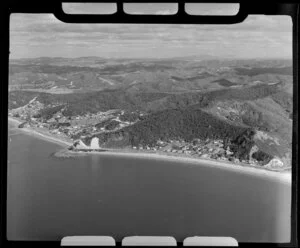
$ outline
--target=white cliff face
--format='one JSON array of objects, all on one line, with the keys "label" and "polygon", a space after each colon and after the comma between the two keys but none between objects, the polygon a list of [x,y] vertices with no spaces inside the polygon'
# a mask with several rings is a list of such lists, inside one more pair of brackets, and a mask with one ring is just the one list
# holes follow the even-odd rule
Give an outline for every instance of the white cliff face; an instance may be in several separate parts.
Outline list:
[{"label": "white cliff face", "polygon": [[76,148],[81,149],[88,149],[89,147],[88,146],[84,144],[82,140],[79,140],[79,142],[76,146]]},{"label": "white cliff face", "polygon": [[99,145],[99,138],[95,137],[91,140],[90,148],[93,149],[99,149],[100,148]]},{"label": "white cliff face", "polygon": [[77,145],[76,146],[77,149],[100,149],[99,144],[99,139],[96,137],[95,137],[91,140],[91,144],[89,146],[84,144],[82,140],[79,140]]}]

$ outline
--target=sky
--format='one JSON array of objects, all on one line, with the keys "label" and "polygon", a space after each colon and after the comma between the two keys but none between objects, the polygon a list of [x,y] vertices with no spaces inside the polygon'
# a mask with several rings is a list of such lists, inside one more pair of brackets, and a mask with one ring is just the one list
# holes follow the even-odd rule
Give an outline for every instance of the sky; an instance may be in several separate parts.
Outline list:
[{"label": "sky", "polygon": [[[247,59],[260,58],[270,59],[275,58],[292,58],[292,19],[288,16],[276,16],[256,15],[248,16],[244,22],[238,24],[224,25],[209,25],[149,24],[77,24],[65,23],[58,20],[51,14],[12,14],[10,18],[10,51],[11,58],[56,57],[71,57],[94,56],[109,58],[165,58],[191,56],[224,58],[228,59],[237,58]],[[159,5],[151,4],[143,5],[139,4],[134,6],[125,6],[125,12],[133,14],[172,14],[177,12],[177,6],[173,4],[163,4]],[[205,4],[207,5],[191,5],[186,7],[186,11],[192,14],[228,14],[237,12],[237,6],[221,5]],[[108,4],[97,5],[93,4],[73,4],[63,8],[66,13],[115,13],[115,6]]]}]

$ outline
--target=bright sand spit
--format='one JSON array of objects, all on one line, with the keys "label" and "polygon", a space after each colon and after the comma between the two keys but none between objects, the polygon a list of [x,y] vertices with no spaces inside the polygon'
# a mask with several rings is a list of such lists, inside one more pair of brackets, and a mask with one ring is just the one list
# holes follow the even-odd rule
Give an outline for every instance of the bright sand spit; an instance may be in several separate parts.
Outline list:
[{"label": "bright sand spit", "polygon": [[[72,142],[69,142],[53,136],[51,134],[43,133],[39,132],[41,131],[36,131],[36,130],[32,128],[28,128],[24,127],[17,130],[23,131],[30,135],[38,137],[48,141],[56,143],[60,145],[67,146],[71,146],[72,144]],[[18,125],[22,123],[22,122],[11,117],[8,117],[8,119],[11,123],[12,124],[17,127]]]},{"label": "bright sand spit", "polygon": [[[259,176],[277,179],[287,184],[291,184],[291,171],[278,172],[262,169],[257,168],[249,166],[244,166],[240,164],[234,164],[224,161],[218,161],[206,159],[185,157],[168,155],[161,154],[155,153],[137,152],[133,152],[128,150],[124,150],[105,149],[105,151],[99,152],[89,152],[86,154],[96,154],[100,155],[104,154],[106,155],[121,156],[141,158],[149,159],[154,160],[161,160],[161,159],[173,162],[182,163],[189,165],[197,165],[218,168],[222,169],[227,170]],[[72,143],[43,133],[37,131],[30,128],[22,128],[21,130],[27,133],[27,134],[35,136],[39,138],[65,146],[71,146]],[[9,121],[15,125],[19,125],[21,122],[13,118],[9,117]],[[79,153],[77,152],[69,152],[72,153]]]}]

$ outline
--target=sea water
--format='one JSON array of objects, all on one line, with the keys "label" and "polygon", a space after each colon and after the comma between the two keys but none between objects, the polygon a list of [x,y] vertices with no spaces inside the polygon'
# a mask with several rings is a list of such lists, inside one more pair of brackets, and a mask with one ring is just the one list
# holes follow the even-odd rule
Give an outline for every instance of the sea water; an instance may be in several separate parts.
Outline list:
[{"label": "sea water", "polygon": [[289,242],[290,232],[291,185],[273,178],[261,177],[247,173],[214,167],[203,164],[195,165],[182,162],[155,158],[154,160],[120,155],[94,154],[72,158],[58,158],[52,155],[63,147],[58,145],[21,132],[16,129],[10,129],[8,140],[8,166],[7,239],[12,240],[39,240],[48,241],[61,239],[65,236],[82,235],[111,235],[119,242],[123,237],[132,235],[173,236],[180,241],[189,236],[232,236],[240,242]]}]

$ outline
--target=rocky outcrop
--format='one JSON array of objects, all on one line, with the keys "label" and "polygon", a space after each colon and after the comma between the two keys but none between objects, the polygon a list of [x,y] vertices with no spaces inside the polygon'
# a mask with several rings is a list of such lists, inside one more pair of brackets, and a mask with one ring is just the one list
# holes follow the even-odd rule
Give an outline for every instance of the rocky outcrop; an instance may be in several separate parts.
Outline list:
[{"label": "rocky outcrop", "polygon": [[265,168],[274,169],[283,169],[285,166],[283,162],[278,158],[273,158],[269,163],[265,165]]}]

